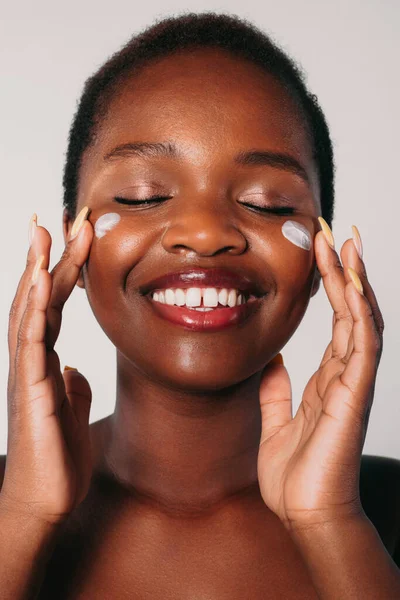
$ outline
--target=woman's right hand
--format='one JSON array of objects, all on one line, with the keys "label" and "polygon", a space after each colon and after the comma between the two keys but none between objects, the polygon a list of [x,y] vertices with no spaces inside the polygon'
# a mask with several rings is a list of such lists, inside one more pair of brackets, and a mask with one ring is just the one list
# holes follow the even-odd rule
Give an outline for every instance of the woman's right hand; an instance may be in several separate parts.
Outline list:
[{"label": "woman's right hand", "polygon": [[[8,340],[9,350],[8,407],[8,439],[5,475],[0,495],[0,507],[22,516],[29,516],[51,524],[61,524],[88,493],[92,470],[92,464],[89,431],[89,418],[92,394],[89,384],[81,373],[71,370],[61,373],[59,357],[53,348],[60,332],[63,306],[74,288],[82,268],[88,257],[93,237],[93,228],[89,221],[84,220],[79,233],[73,240],[69,239],[60,260],[49,274],[48,269],[50,261],[51,236],[44,227],[37,226],[28,255],[27,263],[10,310]],[[36,282],[33,286],[31,280],[36,260],[43,256]]]}]

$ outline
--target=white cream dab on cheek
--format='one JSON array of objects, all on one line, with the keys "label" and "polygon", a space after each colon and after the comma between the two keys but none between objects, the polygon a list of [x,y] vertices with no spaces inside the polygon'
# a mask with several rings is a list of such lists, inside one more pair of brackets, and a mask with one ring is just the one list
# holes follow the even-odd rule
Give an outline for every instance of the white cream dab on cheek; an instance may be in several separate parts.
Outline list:
[{"label": "white cream dab on cheek", "polygon": [[287,239],[295,245],[306,250],[311,250],[311,236],[307,228],[302,224],[291,220],[287,220],[282,227],[282,232],[285,238]]},{"label": "white cream dab on cheek", "polygon": [[101,238],[109,231],[114,228],[116,224],[120,221],[120,215],[116,213],[107,213],[98,218],[95,224],[95,234],[97,238]]}]

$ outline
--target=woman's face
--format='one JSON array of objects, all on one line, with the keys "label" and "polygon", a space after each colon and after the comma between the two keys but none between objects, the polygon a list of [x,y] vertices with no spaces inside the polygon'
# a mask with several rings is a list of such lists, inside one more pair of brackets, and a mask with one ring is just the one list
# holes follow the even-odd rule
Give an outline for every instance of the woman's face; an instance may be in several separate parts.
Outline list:
[{"label": "woman's face", "polygon": [[[315,269],[313,238],[319,227],[317,216],[321,214],[317,174],[304,124],[295,106],[280,84],[256,66],[218,50],[202,48],[191,53],[180,53],[151,64],[123,85],[112,103],[94,144],[85,154],[81,168],[77,212],[86,204],[91,210],[89,219],[94,227],[101,216],[112,212],[118,216],[115,225],[94,240],[79,285],[85,287],[92,310],[105,333],[130,363],[151,379],[176,388],[197,390],[220,389],[244,380],[260,370],[285,344],[296,330],[319,283]],[[259,308],[246,322],[213,332],[194,331],[160,318],[149,301],[140,291],[144,283],[164,274],[196,267],[223,267],[245,274],[267,292],[260,302]],[[287,168],[260,163],[240,164],[234,161],[237,154],[251,150],[266,151],[290,155],[303,168],[303,175]],[[118,146],[137,142],[163,142],[175,145],[179,156],[142,156],[120,151],[105,159]],[[308,250],[292,243],[282,234],[282,225],[289,220],[302,224],[310,233],[312,247]],[[154,195],[170,199],[136,206],[119,203],[114,198],[145,199]],[[294,213],[262,212],[252,207],[293,207]]]}]

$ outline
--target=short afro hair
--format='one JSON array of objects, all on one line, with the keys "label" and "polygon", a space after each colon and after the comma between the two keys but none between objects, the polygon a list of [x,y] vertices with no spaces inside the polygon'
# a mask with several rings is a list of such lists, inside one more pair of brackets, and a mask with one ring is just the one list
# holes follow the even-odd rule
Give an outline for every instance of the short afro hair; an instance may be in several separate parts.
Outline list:
[{"label": "short afro hair", "polygon": [[115,53],[91,76],[87,79],[70,128],[63,177],[64,198],[63,204],[71,218],[75,218],[80,168],[83,154],[94,140],[97,128],[106,112],[119,83],[149,62],[187,48],[206,47],[222,48],[234,55],[252,61],[278,80],[296,101],[303,113],[313,147],[313,155],[319,178],[322,216],[331,227],[334,210],[334,183],[335,169],[332,145],[328,126],[316,95],[309,92],[305,83],[305,77],[300,67],[262,31],[249,21],[234,15],[205,12],[201,13],[187,13],[158,20],[151,26],[129,40],[120,50]]}]

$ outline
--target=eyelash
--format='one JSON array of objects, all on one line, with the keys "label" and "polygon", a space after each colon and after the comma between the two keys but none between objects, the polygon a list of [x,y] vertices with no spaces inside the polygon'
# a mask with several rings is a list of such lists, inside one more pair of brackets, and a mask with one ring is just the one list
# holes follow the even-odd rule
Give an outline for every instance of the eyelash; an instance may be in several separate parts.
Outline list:
[{"label": "eyelash", "polygon": [[[270,212],[278,214],[292,214],[296,212],[296,209],[292,207],[262,207],[254,205],[247,203],[240,203],[246,206],[258,210],[262,212]],[[124,198],[119,197],[115,197],[114,200],[119,203],[129,205],[143,205],[147,203],[161,201],[166,200],[172,197],[166,197],[152,196],[142,200],[128,200]]]}]

